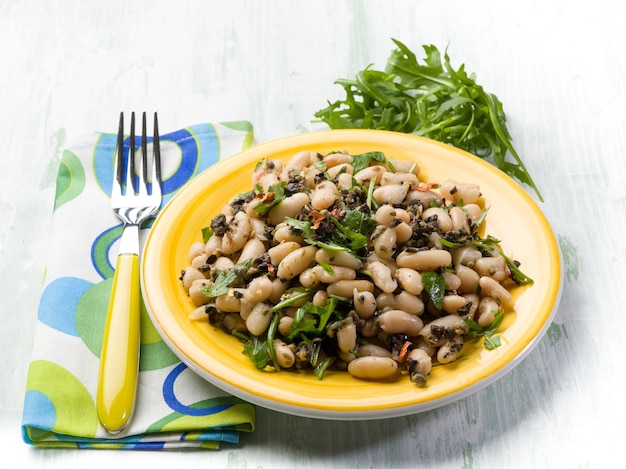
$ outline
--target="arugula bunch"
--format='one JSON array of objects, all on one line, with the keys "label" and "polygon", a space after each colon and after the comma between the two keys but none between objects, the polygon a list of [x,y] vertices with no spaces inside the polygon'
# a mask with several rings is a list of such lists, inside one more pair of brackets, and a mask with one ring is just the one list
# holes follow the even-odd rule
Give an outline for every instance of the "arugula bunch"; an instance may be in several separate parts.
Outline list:
[{"label": "arugula bunch", "polygon": [[[542,202],[542,196],[513,145],[511,136],[506,126],[506,118],[502,104],[494,94],[486,92],[481,85],[476,83],[474,74],[468,75],[463,64],[456,70],[452,67],[448,53],[444,53],[443,60],[438,49],[432,45],[423,45],[426,56],[423,63],[419,63],[414,53],[400,41],[392,38],[397,47],[389,57],[384,71],[374,69],[369,66],[357,73],[355,79],[339,79],[334,82],[342,86],[346,94],[345,99],[334,101],[314,115],[333,129],[354,128],[390,130],[422,136],[453,145],[485,159],[492,158],[495,165],[509,176],[531,187]],[[507,152],[511,154],[513,161],[507,160]]]}]

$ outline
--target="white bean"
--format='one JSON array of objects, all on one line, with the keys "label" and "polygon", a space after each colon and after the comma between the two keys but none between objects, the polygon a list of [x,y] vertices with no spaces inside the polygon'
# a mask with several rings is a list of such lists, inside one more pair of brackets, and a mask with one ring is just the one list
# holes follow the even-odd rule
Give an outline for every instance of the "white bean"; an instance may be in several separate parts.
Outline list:
[{"label": "white bean", "polygon": [[467,305],[467,301],[466,298],[460,295],[451,294],[443,296],[442,306],[442,310],[450,314],[460,315],[464,309]]},{"label": "white bean", "polygon": [[377,187],[373,192],[373,197],[375,201],[379,204],[399,204],[404,202],[408,192],[408,188],[403,185],[386,185]]},{"label": "white bean", "polygon": [[473,268],[479,275],[490,277],[499,282],[503,281],[509,277],[508,268],[503,257],[498,256],[496,257],[482,257],[476,260]]},{"label": "white bean", "polygon": [[243,295],[246,300],[252,302],[260,302],[265,301],[269,298],[273,291],[273,284],[271,279],[264,275],[262,276],[256,277],[250,281],[244,291]]},{"label": "white bean", "polygon": [[344,352],[348,352],[352,350],[356,347],[357,339],[357,328],[355,323],[351,319],[345,318],[347,319],[340,322],[339,328],[336,333],[337,343],[340,350]]},{"label": "white bean", "polygon": [[321,281],[317,276],[315,272],[313,267],[309,267],[299,274],[299,279],[298,277],[299,282],[303,287],[308,288],[315,287],[319,285]]},{"label": "white bean", "polygon": [[239,294],[235,295],[235,290],[231,288],[228,292],[219,296],[215,298],[215,304],[217,308],[221,311],[226,312],[240,312],[241,308],[241,296],[242,292],[240,290]]},{"label": "white bean", "polygon": [[287,369],[292,367],[295,362],[295,355],[292,349],[280,339],[274,339],[274,346],[276,357],[277,363],[279,367]]},{"label": "white bean", "polygon": [[222,244],[221,248],[223,253],[227,255],[232,254],[242,249],[245,244],[249,239],[251,226],[249,217],[243,212],[238,212],[233,218],[229,224],[229,226],[222,238]]},{"label": "white bean", "polygon": [[461,280],[458,276],[451,272],[443,272],[442,274],[445,284],[445,289],[451,291],[455,291],[459,289],[461,284]]},{"label": "white bean", "polygon": [[464,233],[468,233],[470,232],[469,228],[468,217],[464,210],[457,206],[455,206],[450,208],[449,213],[452,225],[452,231],[459,231]]},{"label": "white bean", "polygon": [[423,288],[422,280],[421,275],[417,270],[405,267],[397,268],[393,274],[394,278],[398,281],[399,286],[404,290],[413,295],[418,295],[422,292]]},{"label": "white bean", "polygon": [[210,256],[215,254],[216,255],[221,253],[222,237],[214,234],[214,235],[210,237],[205,246],[205,253]]},{"label": "white bean", "polygon": [[430,220],[434,220],[439,230],[444,233],[451,231],[453,227],[452,221],[448,213],[443,209],[439,207],[432,207],[425,209],[420,218],[427,221]]},{"label": "white bean", "polygon": [[352,163],[352,156],[348,154],[344,153],[337,152],[335,153],[331,153],[325,156],[323,160],[327,168],[331,168],[338,165],[343,164]]},{"label": "white bean", "polygon": [[265,221],[259,218],[252,216],[249,214],[251,225],[251,230],[250,237],[257,239],[261,241],[268,241],[268,226]]},{"label": "white bean", "polygon": [[328,284],[336,282],[340,280],[353,280],[356,278],[356,274],[355,270],[347,267],[336,265],[329,265],[329,270],[319,265],[315,265],[312,269],[314,276],[322,282]]},{"label": "white bean", "polygon": [[406,291],[402,291],[394,296],[394,308],[402,310],[410,314],[415,315],[421,315],[424,311],[424,304],[420,297],[412,294]]},{"label": "white bean", "polygon": [[413,348],[407,356],[406,363],[407,368],[411,381],[415,382],[420,388],[426,385],[426,378],[430,373],[432,369],[432,358],[424,349],[418,348]]},{"label": "white bean", "polygon": [[397,172],[395,173],[388,171],[383,174],[381,178],[380,184],[384,186],[385,185],[401,185],[399,186],[407,185],[409,189],[415,188],[419,185],[419,181],[417,175],[410,173]]},{"label": "white bean", "polygon": [[479,279],[479,283],[481,290],[481,296],[488,296],[492,297],[505,304],[509,303],[512,299],[511,293],[503,286],[491,277],[483,276]]},{"label": "white bean", "polygon": [[464,265],[471,268],[474,266],[476,261],[482,257],[482,253],[472,246],[465,246],[458,248],[453,249],[453,260],[455,265]]},{"label": "white bean", "polygon": [[354,175],[355,180],[361,185],[368,186],[372,180],[375,185],[380,184],[380,180],[386,169],[381,166],[371,166],[363,169],[358,172]]},{"label": "white bean", "polygon": [[279,278],[276,278],[272,280],[273,287],[273,291],[269,298],[269,301],[274,304],[277,304],[282,296],[285,292],[288,286],[288,282],[283,280]]},{"label": "white bean", "polygon": [[392,353],[386,348],[382,346],[369,343],[371,344],[367,344],[359,345],[356,349],[357,355],[362,357],[367,356],[392,357]]},{"label": "white bean", "polygon": [[340,280],[327,286],[327,291],[329,295],[337,296],[345,298],[351,298],[354,290],[355,289],[361,292],[367,291],[372,293],[374,290],[374,285],[371,281],[359,279],[353,280]]},{"label": "white bean", "polygon": [[477,314],[477,321],[480,326],[485,327],[489,326],[495,318],[495,313],[499,311],[501,308],[497,301],[490,297],[485,297],[480,300],[478,305]]},{"label": "white bean", "polygon": [[255,336],[259,336],[265,332],[269,326],[272,318],[272,308],[270,304],[263,302],[255,305],[245,321],[246,321],[246,326],[249,332]]},{"label": "white bean", "polygon": [[332,167],[327,168],[327,172],[328,176],[334,180],[337,176],[341,174],[345,174],[349,176],[352,181],[352,175],[354,171],[353,166],[348,163],[343,163]]},{"label": "white bean", "polygon": [[190,262],[191,261],[199,255],[204,253],[205,244],[202,242],[196,242],[194,243],[193,243],[189,250],[188,258]]},{"label": "white bean", "polygon": [[322,248],[317,251],[316,254],[315,259],[317,263],[324,263],[347,267],[356,270],[363,268],[363,262],[358,258],[349,252],[345,251],[334,251]]},{"label": "white bean", "polygon": [[456,203],[463,202],[463,204],[471,204],[475,203],[480,199],[481,195],[480,189],[478,185],[469,183],[458,183],[451,180],[447,180],[441,185],[440,190],[441,194],[447,199]]},{"label": "white bean", "polygon": [[241,250],[238,259],[238,263],[249,259],[253,259],[264,253],[266,251],[265,246],[260,240],[255,238],[250,238],[245,244]]},{"label": "white bean", "polygon": [[270,224],[277,225],[288,217],[295,218],[301,211],[303,207],[309,203],[309,195],[303,192],[298,192],[285,198],[269,210],[268,217]]},{"label": "white bean", "polygon": [[287,255],[301,247],[301,244],[294,241],[283,241],[268,250],[268,253],[270,257],[271,263],[276,266],[280,264],[280,263]]},{"label": "white bean", "polygon": [[475,292],[478,285],[480,276],[476,271],[462,264],[458,264],[456,267],[456,275],[460,280],[459,291],[466,294]]},{"label": "white bean", "polygon": [[398,363],[389,357],[366,356],[364,357],[359,357],[351,361],[348,365],[348,372],[353,376],[357,378],[378,380],[392,377],[398,373]]},{"label": "white bean", "polygon": [[415,252],[405,251],[401,252],[397,257],[396,260],[398,267],[407,267],[419,271],[431,271],[449,266],[452,262],[452,256],[448,251],[440,249],[432,249],[428,250]]},{"label": "white bean", "polygon": [[182,276],[182,284],[184,289],[188,291],[193,283],[197,280],[206,280],[205,275],[196,268],[191,266],[184,269]]},{"label": "white bean", "polygon": [[380,234],[373,239],[373,244],[374,250],[378,257],[382,259],[390,259],[395,252],[396,245],[397,239],[396,231],[392,228],[385,228]]},{"label": "white bean", "polygon": [[389,334],[405,334],[409,336],[417,336],[420,331],[423,327],[423,321],[417,316],[398,309],[395,309],[384,312],[378,316],[378,323],[383,331]]},{"label": "white bean", "polygon": [[411,204],[419,204],[425,208],[430,207],[434,205],[441,206],[443,200],[440,194],[431,190],[424,190],[416,189],[412,190],[407,194],[406,201]]},{"label": "white bean", "polygon": [[396,232],[397,244],[403,244],[412,238],[413,234],[413,230],[409,224],[403,221],[393,228]]},{"label": "white bean", "polygon": [[328,294],[325,290],[321,289],[314,293],[313,297],[311,301],[315,306],[325,306],[327,302],[328,298]]},{"label": "white bean", "polygon": [[273,232],[274,241],[278,243],[289,241],[298,243],[300,245],[304,245],[304,239],[294,231],[290,225],[285,222],[282,222],[277,225]]},{"label": "white bean", "polygon": [[437,352],[437,362],[444,364],[453,362],[457,357],[463,346],[463,341],[462,337],[458,336],[447,341],[441,346]]},{"label": "white bean", "polygon": [[278,324],[277,329],[280,334],[285,337],[289,334],[291,330],[291,326],[293,322],[294,318],[286,315],[280,318]]},{"label": "white bean", "polygon": [[277,274],[279,278],[288,280],[295,277],[311,266],[315,258],[315,254],[318,249],[314,246],[306,246],[297,249],[286,255],[278,265]]},{"label": "white bean", "polygon": [[194,304],[194,305],[199,306],[209,303],[210,299],[203,293],[205,287],[210,284],[210,281],[206,279],[196,279],[191,285],[188,292],[190,298]]},{"label": "white bean", "polygon": [[372,292],[366,291],[359,291],[355,289],[353,293],[353,301],[355,310],[360,318],[365,319],[372,317],[377,307],[377,303],[375,298]]},{"label": "white bean", "polygon": [[316,185],[311,198],[311,204],[314,209],[319,210],[326,209],[332,206],[337,201],[338,193],[337,187],[335,185],[332,181],[323,181]]},{"label": "white bean", "polygon": [[384,292],[390,293],[396,290],[398,284],[396,280],[391,277],[391,269],[386,265],[379,261],[368,262],[368,263],[365,267],[367,271],[369,271],[371,277],[374,284]]}]

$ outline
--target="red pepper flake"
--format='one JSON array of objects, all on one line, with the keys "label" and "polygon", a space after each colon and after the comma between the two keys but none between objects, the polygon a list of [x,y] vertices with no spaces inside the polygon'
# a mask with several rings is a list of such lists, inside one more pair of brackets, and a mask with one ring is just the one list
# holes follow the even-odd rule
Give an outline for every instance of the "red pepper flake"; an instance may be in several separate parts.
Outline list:
[{"label": "red pepper flake", "polygon": [[398,355],[398,361],[402,364],[405,360],[409,350],[409,348],[412,344],[413,343],[409,341],[405,341],[402,346],[400,351]]},{"label": "red pepper flake", "polygon": [[428,183],[420,182],[416,189],[418,191],[423,192],[427,192],[434,188],[440,187],[439,186],[439,184],[432,183]]},{"label": "red pepper flake", "polygon": [[341,209],[337,208],[336,208],[331,211],[331,215],[335,216],[333,217],[339,218],[345,215],[345,211]]},{"label": "red pepper flake", "polygon": [[262,195],[261,202],[263,204],[270,204],[274,201],[275,197],[275,193],[273,192],[268,192]]},{"label": "red pepper flake", "polygon": [[309,212],[309,214],[312,219],[312,230],[316,230],[324,220],[325,219],[324,214],[323,214],[318,210],[313,210]]}]

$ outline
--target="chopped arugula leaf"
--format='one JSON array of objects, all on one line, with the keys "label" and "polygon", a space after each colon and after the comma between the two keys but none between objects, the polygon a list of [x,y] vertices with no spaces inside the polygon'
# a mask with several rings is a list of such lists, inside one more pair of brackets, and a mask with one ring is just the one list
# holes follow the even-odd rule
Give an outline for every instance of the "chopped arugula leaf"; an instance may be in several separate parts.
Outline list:
[{"label": "chopped arugula leaf", "polygon": [[330,318],[335,311],[335,307],[337,303],[337,299],[330,297],[324,306],[317,306],[309,302],[298,309],[292,322],[290,331],[287,337],[288,342],[294,340],[298,335],[302,334],[308,337],[316,337],[322,334]]},{"label": "chopped arugula leaf", "polygon": [[436,272],[424,272],[421,276],[424,289],[425,289],[430,299],[437,309],[441,309],[445,292],[445,281],[443,276]]},{"label": "chopped arugula leaf", "polygon": [[243,354],[249,357],[257,369],[265,369],[269,363],[270,359],[268,351],[267,341],[263,338],[250,334],[246,341],[245,339]]},{"label": "chopped arugula leaf", "polygon": [[251,264],[253,259],[249,258],[239,263],[231,269],[220,271],[217,277],[213,283],[203,288],[202,293],[209,298],[214,298],[227,293],[230,287],[239,277],[238,269],[236,267],[249,267]]},{"label": "chopped arugula leaf", "polygon": [[353,157],[351,163],[355,174],[367,167],[374,162],[385,164],[389,167],[391,171],[395,172],[395,170],[391,164],[383,153],[378,151],[374,151],[351,156]]},{"label": "chopped arugula leaf", "polygon": [[203,244],[204,242],[206,244],[213,235],[214,233],[213,229],[210,227],[203,227],[201,230],[203,240]]},{"label": "chopped arugula leaf", "polygon": [[500,253],[505,260],[507,265],[511,271],[514,280],[517,284],[522,285],[533,284],[534,280],[522,272],[514,261],[507,256],[500,250]]},{"label": "chopped arugula leaf", "polygon": [[476,338],[484,337],[484,345],[486,349],[493,350],[501,345],[500,336],[494,336],[504,317],[504,313],[500,310],[495,312],[495,319],[490,325],[485,327],[481,326],[474,320],[466,318],[465,321],[469,329],[468,333],[471,337]]},{"label": "chopped arugula leaf", "polygon": [[279,314],[274,313],[271,321],[267,331],[267,336],[266,341],[268,352],[269,359],[271,363],[277,371],[280,371],[280,367],[277,358],[276,353],[276,349],[274,345],[274,340],[276,333],[278,325],[279,319]]},{"label": "chopped arugula leaf", "polygon": [[274,310],[278,310],[292,305],[309,296],[314,289],[312,288],[295,288],[289,290],[283,295],[284,299],[282,300],[273,307]]},{"label": "chopped arugula leaf", "polygon": [[[285,199],[285,190],[286,182],[282,181],[278,183],[269,187],[267,193],[266,198],[268,199],[266,202],[262,201],[256,208],[258,215],[264,216],[268,213],[270,209],[281,202]],[[268,197],[269,193],[272,195]]]},{"label": "chopped arugula leaf", "polygon": [[332,363],[334,361],[334,357],[327,357],[322,361],[314,368],[313,373],[317,378],[321,380],[324,376],[327,369]]}]

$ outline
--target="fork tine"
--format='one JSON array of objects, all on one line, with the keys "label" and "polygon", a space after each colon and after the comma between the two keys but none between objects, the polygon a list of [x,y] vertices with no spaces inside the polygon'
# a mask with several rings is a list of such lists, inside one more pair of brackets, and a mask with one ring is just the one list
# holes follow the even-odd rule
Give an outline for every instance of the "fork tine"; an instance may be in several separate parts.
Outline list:
[{"label": "fork tine", "polygon": [[123,178],[124,174],[124,116],[123,112],[120,112],[119,126],[118,130],[117,141],[117,154],[115,159],[114,168],[114,173],[117,181],[117,185],[120,189],[124,182]]},{"label": "fork tine", "polygon": [[136,172],[135,163],[135,113],[131,112],[130,132],[129,143],[128,161],[127,165],[126,180],[126,189],[128,193],[135,192],[137,192],[135,177]]},{"label": "fork tine", "polygon": [[141,153],[142,175],[140,189],[140,191],[147,193],[148,175],[147,147],[147,132],[146,113],[145,110],[142,114],[142,126],[141,149]]},{"label": "fork tine", "polygon": [[158,126],[158,121],[157,112],[155,112],[154,115],[153,148],[153,156],[154,154],[153,169],[152,192],[154,194],[158,193],[160,196],[161,190],[161,165],[160,142],[160,138]]}]

